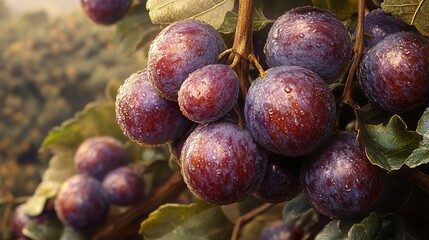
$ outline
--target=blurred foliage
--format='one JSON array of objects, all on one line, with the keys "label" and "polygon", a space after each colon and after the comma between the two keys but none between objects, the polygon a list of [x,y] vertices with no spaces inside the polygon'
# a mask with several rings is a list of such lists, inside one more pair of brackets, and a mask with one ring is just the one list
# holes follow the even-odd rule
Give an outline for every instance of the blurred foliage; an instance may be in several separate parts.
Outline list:
[{"label": "blurred foliage", "polygon": [[76,112],[82,109],[86,103],[100,99],[104,94],[104,89],[108,82],[113,79],[121,81],[137,70],[144,67],[136,54],[128,57],[118,55],[118,49],[111,44],[113,29],[101,27],[93,24],[80,13],[73,14],[60,18],[50,19],[46,13],[42,11],[31,13],[12,19],[7,18],[7,11],[4,2],[0,0],[0,19],[4,18],[0,23],[0,138],[0,185],[17,195],[31,194],[40,179],[40,171],[34,167],[35,163],[45,168],[47,156],[38,156],[38,151],[43,139],[51,128],[69,118]]}]

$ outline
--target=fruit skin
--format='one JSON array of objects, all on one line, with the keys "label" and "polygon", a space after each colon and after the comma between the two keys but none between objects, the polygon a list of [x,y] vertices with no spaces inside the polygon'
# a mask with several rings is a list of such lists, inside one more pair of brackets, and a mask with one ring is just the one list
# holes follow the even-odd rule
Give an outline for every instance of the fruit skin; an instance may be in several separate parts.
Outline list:
[{"label": "fruit skin", "polygon": [[172,24],[162,30],[152,43],[149,48],[147,69],[149,80],[157,90],[162,97],[169,100],[177,101],[178,93],[180,87],[190,73],[204,66],[216,63],[218,55],[225,50],[225,45],[222,38],[216,30],[208,24],[197,20],[184,20]]},{"label": "fruit skin", "polygon": [[304,239],[305,234],[301,231],[296,228],[293,224],[288,224],[282,220],[275,220],[277,221],[267,223],[262,230],[260,236],[259,240],[299,240]]},{"label": "fruit skin", "polygon": [[125,14],[131,5],[132,1],[130,0],[81,0],[81,5],[84,11],[90,19],[99,24],[110,25],[117,22],[122,19]]},{"label": "fruit skin", "polygon": [[398,32],[387,36],[365,54],[358,68],[358,78],[362,89],[369,99],[375,103],[381,108],[387,111],[395,113],[402,113],[416,109],[427,101],[429,97],[429,40],[414,32]]},{"label": "fruit skin", "polygon": [[264,50],[268,66],[273,67],[284,65],[295,65],[310,69],[315,72],[327,82],[331,83],[341,76],[347,67],[351,57],[352,45],[350,34],[343,24],[331,12],[314,7],[306,6],[308,7],[298,7],[287,12],[278,18],[269,32]]},{"label": "fruit skin", "polygon": [[239,92],[239,81],[237,76],[235,73],[229,66],[221,64],[213,64],[201,68],[191,73],[183,83],[178,93],[178,103],[183,114],[189,119],[198,123],[204,123],[216,121],[227,114],[233,107],[237,100]]},{"label": "fruit skin", "polygon": [[145,186],[142,178],[135,172],[129,167],[120,167],[108,173],[102,182],[102,186],[108,200],[110,204],[121,206],[128,206],[132,204],[137,203],[143,197],[144,191]]},{"label": "fruit skin", "polygon": [[268,70],[266,78],[259,78],[254,81],[249,89],[246,99],[244,111],[245,120],[248,128],[257,142],[272,152],[283,155],[294,157],[306,155],[314,150],[330,138],[333,131],[335,123],[335,113],[336,109],[335,100],[329,87],[318,75],[307,69],[296,66],[280,66]]},{"label": "fruit skin", "polygon": [[370,163],[365,154],[364,148],[360,146],[353,134],[347,133],[333,139],[319,150],[309,156],[310,162],[306,162],[302,167],[301,174],[301,186],[308,202],[315,210],[329,217],[338,219],[360,217],[369,212],[379,199],[383,192],[384,186],[384,174],[375,166]]},{"label": "fruit skin", "polygon": [[370,48],[374,46],[388,35],[394,33],[402,31],[410,31],[414,29],[400,19],[391,14],[385,12],[381,9],[377,9],[365,16],[364,23],[364,32],[369,35],[364,35],[364,43],[365,47]]},{"label": "fruit skin", "polygon": [[127,164],[128,162],[127,154],[125,148],[121,142],[112,137],[108,136],[101,136],[99,137],[95,137],[89,138],[82,142],[79,146],[75,154],[74,159],[75,167],[79,173],[84,173],[89,175],[100,180],[110,171],[119,167]]},{"label": "fruit skin", "polygon": [[116,118],[120,127],[130,139],[144,146],[155,146],[167,143],[177,138],[193,124],[185,117],[182,114],[177,103],[163,99],[149,82],[147,78],[147,71],[140,71],[130,76],[119,89],[116,99]]},{"label": "fruit skin", "polygon": [[244,198],[257,189],[265,174],[267,157],[266,152],[259,146],[254,141],[251,135],[247,130],[238,128],[236,125],[226,122],[218,122],[207,125],[202,125],[192,132],[184,144],[181,155],[182,169],[182,173],[185,182],[190,190],[199,198],[209,203],[219,204],[228,204],[236,202]]},{"label": "fruit skin", "polygon": [[178,164],[181,165],[180,157],[183,146],[185,142],[191,133],[195,130],[198,125],[199,124],[193,124],[192,127],[178,138],[170,143],[169,144],[169,149],[171,154]]},{"label": "fruit skin", "polygon": [[62,185],[54,201],[54,208],[59,218],[63,223],[76,229],[86,229],[94,227],[104,222],[107,215],[109,206],[105,194],[102,189],[101,183],[96,179],[84,174],[79,174],[67,179]]},{"label": "fruit skin", "polygon": [[254,196],[266,202],[275,203],[279,203],[291,200],[298,195],[301,191],[299,176],[300,173],[299,168],[300,167],[292,163],[296,162],[296,159],[286,159],[288,158],[283,156],[271,154],[270,153],[268,161],[268,165],[266,174],[258,189],[254,194]]},{"label": "fruit skin", "polygon": [[25,225],[31,221],[32,221],[32,218],[25,213],[24,208],[24,204],[23,206],[22,204],[15,208],[15,209],[12,216],[11,223],[13,233],[16,238],[19,238],[30,239],[24,235],[22,231],[24,229]]}]

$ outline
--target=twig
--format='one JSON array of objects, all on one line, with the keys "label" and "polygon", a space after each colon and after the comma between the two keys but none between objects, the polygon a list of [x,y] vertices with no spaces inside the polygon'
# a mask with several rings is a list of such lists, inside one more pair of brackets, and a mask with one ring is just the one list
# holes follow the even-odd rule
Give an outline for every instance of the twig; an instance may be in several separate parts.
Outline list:
[{"label": "twig", "polygon": [[342,97],[342,103],[349,105],[356,109],[360,107],[352,100],[351,91],[353,79],[355,75],[356,70],[360,61],[362,57],[364,45],[364,28],[365,6],[365,0],[359,0],[358,5],[358,22],[357,26],[356,39],[354,47],[354,53],[352,63],[349,70],[345,86]]},{"label": "twig", "polygon": [[242,226],[254,219],[254,218],[270,209],[270,208],[275,205],[271,203],[265,203],[259,207],[238,218],[234,226],[233,232],[231,238],[231,240],[238,240],[241,228],[242,228]]},{"label": "twig", "polygon": [[129,210],[119,216],[112,219],[108,222],[99,230],[95,233],[92,239],[96,240],[115,239],[126,239],[137,232],[139,231],[140,222],[148,216],[148,215],[162,204],[168,202],[172,198],[185,190],[186,186],[181,175],[178,171],[165,183],[156,189],[154,193],[147,199],[145,199],[139,204],[130,208]]}]

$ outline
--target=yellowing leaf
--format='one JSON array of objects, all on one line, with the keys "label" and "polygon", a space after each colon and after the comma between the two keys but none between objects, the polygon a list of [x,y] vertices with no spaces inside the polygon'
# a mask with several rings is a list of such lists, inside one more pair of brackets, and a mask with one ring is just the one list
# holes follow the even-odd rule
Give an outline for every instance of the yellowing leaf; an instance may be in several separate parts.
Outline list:
[{"label": "yellowing leaf", "polygon": [[384,11],[395,15],[404,21],[408,24],[413,25],[424,35],[429,36],[429,1],[421,0],[385,0],[381,5]]},{"label": "yellowing leaf", "polygon": [[316,6],[327,10],[336,15],[339,19],[344,20],[350,18],[353,14],[357,12],[358,8],[358,1],[356,0],[345,0],[347,1],[341,0],[312,0],[312,3]]},{"label": "yellowing leaf", "polygon": [[149,15],[153,23],[167,25],[177,21],[188,19],[194,19],[203,21],[211,25],[216,29],[220,28],[228,11],[232,11],[234,7],[234,0],[214,0],[210,1],[204,0],[148,0],[146,7],[149,11]]}]

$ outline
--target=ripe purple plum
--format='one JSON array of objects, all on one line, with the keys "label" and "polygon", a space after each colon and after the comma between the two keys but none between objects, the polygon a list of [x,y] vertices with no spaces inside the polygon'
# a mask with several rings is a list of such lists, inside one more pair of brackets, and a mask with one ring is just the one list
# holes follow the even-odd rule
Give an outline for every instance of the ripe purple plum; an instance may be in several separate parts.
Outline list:
[{"label": "ripe purple plum", "polygon": [[347,67],[351,57],[352,47],[352,43],[350,35],[347,29],[337,17],[328,11],[313,7],[308,6],[304,7],[299,7],[288,11],[277,19],[270,31],[267,40],[264,50],[268,66],[273,67],[284,65],[291,65],[300,66],[311,70],[315,72],[327,82],[332,83],[341,76]]},{"label": "ripe purple plum", "polygon": [[102,136],[98,137],[92,137],[87,139],[80,144],[75,154],[74,159],[75,166],[78,172],[87,174],[91,176],[100,180],[110,171],[124,165],[128,164],[127,154],[125,148],[122,143],[118,140],[112,137],[108,136]]},{"label": "ripe purple plum", "polygon": [[169,148],[170,152],[178,164],[181,165],[180,157],[183,146],[185,142],[191,133],[195,130],[198,125],[199,124],[193,124],[191,128],[184,134],[169,144]]},{"label": "ripe purple plum", "polygon": [[360,146],[354,135],[350,133],[345,133],[342,135],[334,138],[322,148],[309,156],[310,161],[305,163],[302,167],[301,174],[301,186],[309,204],[317,211],[329,217],[337,219],[360,217],[368,213],[382,195],[384,187],[384,174],[375,166],[370,163],[365,154],[364,148]]},{"label": "ripe purple plum", "polygon": [[366,35],[364,37],[364,44],[368,49],[374,46],[388,35],[394,33],[402,31],[409,31],[413,30],[413,28],[400,19],[391,14],[385,12],[381,9],[377,9],[365,16],[364,23],[364,31]]},{"label": "ripe purple plum", "polygon": [[84,11],[90,19],[96,23],[106,25],[110,25],[115,23],[122,19],[125,14],[131,5],[132,0],[81,0],[81,5]]},{"label": "ripe purple plum", "polygon": [[228,122],[217,122],[206,125],[202,125],[196,128],[187,139],[183,147],[181,156],[182,168],[182,174],[189,189],[198,197],[206,202],[220,205],[233,203],[241,200],[257,189],[264,176],[266,171],[267,157],[265,150],[256,144],[248,131]]},{"label": "ripe purple plum", "polygon": [[149,80],[157,90],[162,97],[169,100],[177,101],[178,92],[183,82],[187,78],[189,74],[202,67],[207,65],[216,63],[219,54],[225,50],[225,45],[219,33],[211,26],[204,22],[196,20],[183,20],[172,24],[162,30],[152,43],[149,50],[147,68]]},{"label": "ripe purple plum", "polygon": [[362,89],[369,99],[381,108],[389,112],[400,113],[411,111],[416,109],[424,104],[429,98],[429,40],[415,32],[397,32],[387,36],[365,54],[358,68],[358,78]]},{"label": "ripe purple plum", "polygon": [[229,66],[221,64],[212,64],[201,68],[191,73],[187,79],[183,83],[178,93],[178,103],[183,114],[189,119],[198,123],[204,123],[216,121],[227,114],[233,107],[238,97],[239,91],[239,83],[237,75],[235,73]]},{"label": "ripe purple plum", "polygon": [[130,139],[144,146],[155,146],[168,143],[182,135],[192,124],[181,112],[177,103],[165,99],[160,96],[148,80],[146,71],[140,71],[130,76],[119,89],[116,99],[116,118],[120,127]]},{"label": "ripe purple plum", "polygon": [[54,208],[60,220],[66,225],[79,230],[95,227],[103,223],[107,215],[109,206],[106,196],[102,189],[101,183],[96,179],[84,174],[79,174],[67,179],[62,185],[54,201]]},{"label": "ripe purple plum", "polygon": [[270,222],[265,225],[261,232],[260,238],[258,239],[263,240],[299,240],[306,239],[303,231],[297,229],[293,224],[289,224],[285,222],[282,220],[275,220],[277,221]]},{"label": "ripe purple plum", "polygon": [[298,195],[301,191],[299,176],[300,171],[295,159],[289,159],[286,157],[279,155],[271,154],[269,155],[267,171],[263,180],[260,185],[259,189],[254,193],[254,196],[266,202],[275,203],[279,203],[291,200]]},{"label": "ripe purple plum", "polygon": [[106,196],[110,204],[121,206],[128,206],[138,202],[143,196],[145,186],[142,177],[130,168],[125,166],[116,169],[108,173],[102,182],[102,186],[106,194]]},{"label": "ripe purple plum", "polygon": [[334,130],[336,107],[334,97],[327,83],[316,74],[310,70],[296,66],[280,66],[268,70],[266,77],[256,79],[249,89],[246,99],[244,111],[245,120],[248,128],[257,142],[272,152],[286,156],[295,157],[306,155],[313,151],[329,139]]}]

